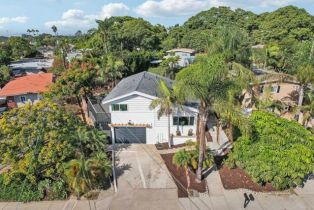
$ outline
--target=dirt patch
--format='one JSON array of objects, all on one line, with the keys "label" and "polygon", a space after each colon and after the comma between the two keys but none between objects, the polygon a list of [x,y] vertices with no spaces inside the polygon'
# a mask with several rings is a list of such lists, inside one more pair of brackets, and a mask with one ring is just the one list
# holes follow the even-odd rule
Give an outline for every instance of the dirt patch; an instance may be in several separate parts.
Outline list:
[{"label": "dirt patch", "polygon": [[276,191],[276,190],[269,182],[265,185],[258,185],[260,184],[254,182],[251,178],[244,170],[239,168],[231,169],[225,166],[222,166],[219,171],[222,183],[225,189],[241,189],[239,188],[247,189],[258,192],[269,192]]},{"label": "dirt patch", "polygon": [[[172,163],[172,158],[174,154],[170,154],[160,154],[163,159],[174,180],[176,185],[177,185],[178,191],[178,197],[188,197],[187,188],[187,179],[185,173],[185,169],[178,167]],[[190,172],[190,176],[191,184],[190,189],[195,190],[202,193],[206,192],[206,181],[204,180],[200,183],[195,182],[196,176],[196,175]]]}]

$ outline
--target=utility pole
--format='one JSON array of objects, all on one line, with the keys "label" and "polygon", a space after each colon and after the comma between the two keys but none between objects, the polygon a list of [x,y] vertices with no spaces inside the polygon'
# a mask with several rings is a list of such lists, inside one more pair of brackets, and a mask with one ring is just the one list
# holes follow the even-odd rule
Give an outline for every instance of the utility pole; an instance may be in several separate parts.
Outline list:
[{"label": "utility pole", "polygon": [[115,141],[114,128],[112,128],[112,167],[113,177],[113,181],[115,193],[117,193],[117,183],[115,169]]}]

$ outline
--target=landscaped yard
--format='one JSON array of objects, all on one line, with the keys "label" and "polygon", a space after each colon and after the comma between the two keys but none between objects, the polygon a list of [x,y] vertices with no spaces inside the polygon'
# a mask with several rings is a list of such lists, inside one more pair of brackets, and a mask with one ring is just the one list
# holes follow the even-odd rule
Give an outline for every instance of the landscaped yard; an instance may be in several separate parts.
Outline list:
[{"label": "landscaped yard", "polygon": [[[187,190],[188,186],[187,183],[187,179],[185,169],[181,167],[178,167],[172,162],[174,154],[173,153],[171,154],[162,154],[161,157],[162,157],[176,184],[178,189],[178,197],[188,197],[188,193]],[[190,172],[189,174],[191,182],[190,187],[191,190],[195,190],[199,192],[206,192],[206,181],[204,180],[203,179],[201,183],[198,183],[194,180],[196,180],[196,176],[195,174]]]},{"label": "landscaped yard", "polygon": [[239,168],[231,169],[225,166],[223,166],[219,171],[220,177],[224,188],[227,189],[248,189],[259,192],[267,192],[276,191],[276,190],[270,183],[266,183],[264,186],[252,181],[252,179],[244,170]]}]

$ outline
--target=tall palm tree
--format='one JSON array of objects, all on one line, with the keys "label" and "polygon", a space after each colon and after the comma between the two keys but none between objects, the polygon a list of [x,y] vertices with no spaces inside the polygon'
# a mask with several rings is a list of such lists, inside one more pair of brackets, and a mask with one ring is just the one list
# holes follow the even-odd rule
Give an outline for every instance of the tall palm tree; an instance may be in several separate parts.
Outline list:
[{"label": "tall palm tree", "polygon": [[189,166],[191,163],[191,155],[184,149],[182,150],[180,150],[174,154],[172,161],[177,167],[183,167],[185,170],[185,172],[187,180],[187,189],[191,188],[190,187],[190,182],[191,184],[189,173]]},{"label": "tall palm tree", "polygon": [[[208,43],[208,56],[197,57],[195,63],[178,73],[176,80],[178,79],[182,95],[195,97],[200,100],[199,111],[199,122],[198,126],[199,132],[199,158],[197,174],[197,181],[201,182],[202,176],[202,167],[206,145],[205,144],[205,129],[209,113],[215,101],[225,97],[224,93],[231,88],[235,89],[240,92],[247,87],[250,82],[249,77],[251,77],[252,73],[241,65],[236,63],[235,61],[244,63],[248,61],[249,51],[248,47],[242,49],[243,43],[248,43],[247,34],[236,28],[234,29],[225,27],[218,31],[218,34],[212,36]],[[230,68],[234,71],[229,71]]]},{"label": "tall palm tree", "polygon": [[305,104],[299,108],[302,113],[302,125],[304,125],[304,127],[307,127],[309,122],[314,118],[314,94],[313,92],[309,92],[305,94]]},{"label": "tall palm tree", "polygon": [[296,77],[297,79],[300,84],[299,90],[298,109],[296,116],[296,118],[298,121],[300,116],[301,110],[301,108],[303,104],[304,97],[304,93],[306,89],[309,85],[313,85],[314,83],[314,69],[311,65],[307,64],[309,65],[304,65],[299,68],[297,72]]},{"label": "tall palm tree", "polygon": [[199,156],[197,174],[197,180],[199,183],[202,179],[202,169],[205,151],[206,147],[205,136],[205,131],[209,113],[212,106],[215,100],[223,96],[224,91],[228,86],[226,80],[228,77],[228,69],[226,64],[222,55],[216,54],[217,55],[205,56],[197,56],[195,63],[182,70],[177,74],[176,78],[176,82],[177,94],[180,100],[186,99],[193,98],[200,100],[198,118],[199,118],[197,128],[199,132],[199,139],[197,139],[199,143]]},{"label": "tall palm tree", "polygon": [[59,49],[58,49],[60,53],[60,56],[62,60],[64,69],[68,68],[67,67],[67,59],[66,61],[67,54],[70,48],[69,45],[69,41],[66,39],[62,39],[64,40],[61,40],[58,46]]},{"label": "tall palm tree", "polygon": [[57,26],[53,25],[51,28],[55,35],[56,37],[58,29]]},{"label": "tall palm tree", "polygon": [[109,38],[110,32],[109,30],[111,25],[113,24],[110,19],[107,18],[103,20],[98,20],[96,21],[98,25],[98,32],[102,37],[102,41],[104,52],[105,53],[107,54],[109,51]]},{"label": "tall palm tree", "polygon": [[168,144],[170,149],[172,144],[171,140],[170,123],[170,118],[172,113],[173,107],[176,103],[176,98],[173,90],[169,89],[169,88],[166,83],[162,80],[160,80],[159,87],[159,91],[160,97],[159,97],[151,102],[150,107],[150,109],[154,109],[158,108],[157,115],[158,113],[158,119],[159,119],[164,115],[166,115],[168,119]]},{"label": "tall palm tree", "polygon": [[114,56],[111,54],[107,54],[102,58],[101,65],[99,71],[100,76],[99,74],[101,80],[113,83],[113,86],[116,86],[117,80],[122,78],[123,77],[123,73],[125,70],[125,66],[123,62],[124,61],[119,60]]}]

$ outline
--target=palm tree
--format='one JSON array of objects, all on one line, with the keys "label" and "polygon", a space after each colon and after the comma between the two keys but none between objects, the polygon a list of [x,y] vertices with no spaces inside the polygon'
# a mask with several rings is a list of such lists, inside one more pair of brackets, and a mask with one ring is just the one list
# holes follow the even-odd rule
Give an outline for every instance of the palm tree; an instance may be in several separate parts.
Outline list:
[{"label": "palm tree", "polygon": [[228,94],[228,98],[225,100],[219,100],[214,103],[213,107],[214,111],[218,114],[219,118],[218,121],[222,124],[226,126],[227,133],[229,141],[233,144],[234,136],[234,127],[238,127],[241,130],[242,134],[248,136],[250,131],[250,128],[248,120],[245,116],[241,108],[241,106],[239,102],[235,100],[235,96],[230,91],[226,94]]},{"label": "palm tree", "polygon": [[159,91],[160,97],[159,97],[151,102],[150,107],[150,109],[154,109],[158,107],[158,112],[157,110],[158,118],[159,119],[164,115],[166,115],[168,119],[168,142],[169,148],[171,148],[172,142],[171,142],[170,123],[170,118],[172,113],[173,107],[176,103],[176,98],[173,90],[169,89],[169,88],[166,83],[162,80],[160,80],[159,89]]},{"label": "palm tree", "polygon": [[72,160],[66,164],[65,169],[65,173],[68,183],[70,187],[78,198],[82,195],[95,187],[102,186],[101,180],[106,177],[110,176],[112,172],[111,167],[111,163],[104,152],[98,152],[91,157],[91,158],[86,160],[83,155],[78,159]]},{"label": "palm tree", "polygon": [[101,66],[99,71],[100,75],[99,75],[101,80],[113,83],[113,87],[116,86],[117,80],[123,77],[123,73],[125,69],[125,65],[124,65],[123,61],[116,59],[112,54],[108,54],[104,56],[101,62]]},{"label": "palm tree", "polygon": [[62,61],[64,70],[67,69],[67,58],[66,60],[67,54],[68,52],[70,47],[69,46],[69,41],[66,39],[62,39],[59,44],[58,43],[57,49],[59,52],[60,57]]},{"label": "palm tree", "polygon": [[187,189],[191,188],[190,187],[190,181],[189,170],[189,166],[191,162],[191,157],[189,153],[184,149],[182,150],[180,150],[175,153],[172,160],[173,164],[174,164],[178,167],[183,167],[185,170],[187,181]]},{"label": "palm tree", "polygon": [[51,28],[55,35],[56,37],[58,29],[57,26],[53,25]]},{"label": "palm tree", "polygon": [[304,65],[299,68],[297,72],[296,77],[298,81],[300,84],[299,90],[298,109],[296,116],[296,119],[299,120],[300,114],[301,112],[301,108],[303,104],[304,97],[304,93],[307,87],[312,84],[313,86],[314,82],[314,69],[311,65],[307,64],[309,65]]},{"label": "palm tree", "polygon": [[[224,93],[231,88],[241,92],[244,88],[249,86],[250,81],[249,79],[252,75],[252,73],[241,65],[236,63],[235,61],[246,63],[248,59],[249,53],[249,48],[243,49],[241,48],[243,43],[248,42],[247,35],[239,29],[228,28],[226,27],[218,31],[218,35],[212,36],[208,43],[208,56],[200,56],[196,59],[195,63],[178,73],[176,79],[181,90],[181,94],[187,97],[193,97],[200,100],[199,111],[199,122],[198,126],[199,136],[199,158],[197,174],[197,181],[200,182],[202,178],[202,166],[206,147],[205,142],[205,129],[209,113],[215,101],[225,97]],[[232,68],[232,72],[228,70]]]},{"label": "palm tree", "polygon": [[302,125],[305,127],[307,127],[309,122],[314,118],[314,94],[311,92],[307,92],[309,93],[305,94],[305,104],[299,108],[302,113]]},{"label": "palm tree", "polygon": [[93,158],[88,159],[87,162],[87,166],[89,170],[89,174],[90,174],[93,181],[93,183],[98,183],[101,185],[102,185],[101,180],[103,180],[102,178],[111,176],[112,174],[112,164],[107,157],[106,153],[102,152],[98,152],[91,157]]},{"label": "palm tree", "polygon": [[102,37],[102,41],[104,52],[107,54],[109,51],[109,36],[110,34],[109,29],[112,24],[111,20],[106,18],[105,20],[99,20],[95,21],[97,22],[99,27],[98,32]]},{"label": "palm tree", "polygon": [[205,131],[209,113],[211,108],[213,104],[216,99],[222,97],[224,91],[229,84],[226,84],[226,80],[228,76],[228,69],[226,64],[222,55],[216,54],[217,55],[205,56],[197,56],[195,63],[182,70],[177,74],[176,79],[177,96],[182,100],[186,100],[190,98],[194,98],[200,100],[198,118],[199,118],[197,128],[199,132],[199,139],[197,139],[199,143],[199,156],[197,174],[197,181],[200,182],[202,178],[202,168],[206,146],[205,141]]},{"label": "palm tree", "polygon": [[69,186],[73,191],[77,197],[78,198],[83,194],[87,192],[91,187],[91,183],[88,177],[89,170],[85,160],[86,159],[82,157],[79,159],[75,159],[66,164],[65,169],[65,175],[66,175]]}]

